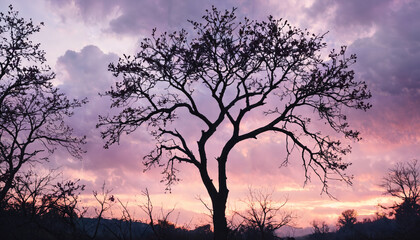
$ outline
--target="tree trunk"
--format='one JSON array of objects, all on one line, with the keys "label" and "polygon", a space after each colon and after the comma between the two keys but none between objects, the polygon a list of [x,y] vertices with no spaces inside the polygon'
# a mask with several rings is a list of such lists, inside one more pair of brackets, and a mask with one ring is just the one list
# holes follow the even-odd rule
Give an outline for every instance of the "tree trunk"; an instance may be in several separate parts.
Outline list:
[{"label": "tree trunk", "polygon": [[207,167],[207,162],[204,147],[204,145],[199,144],[200,155],[201,159],[201,164],[199,167],[201,178],[212,201],[214,236],[214,240],[227,240],[228,236],[228,229],[226,217],[225,213],[227,200],[229,191],[227,187],[226,166],[226,157],[222,158],[218,158],[218,173],[219,187],[218,192],[213,182],[213,181],[208,174]]},{"label": "tree trunk", "polygon": [[227,240],[228,234],[228,230],[226,218],[225,214],[227,197],[221,197],[218,193],[218,197],[214,198],[212,198],[213,210],[213,215],[214,235],[214,240]]},{"label": "tree trunk", "polygon": [[261,240],[265,240],[265,237],[264,228],[260,228],[261,238]]},{"label": "tree trunk", "polygon": [[219,191],[217,191],[205,168],[200,168],[200,172],[202,180],[207,190],[212,202],[214,234],[214,240],[227,240],[228,234],[228,230],[226,218],[225,214],[226,206],[228,195],[228,190],[226,186],[226,181],[221,185],[219,185]]},{"label": "tree trunk", "polygon": [[211,197],[213,206],[213,210],[214,240],[227,240],[228,236],[228,230],[226,218],[225,214],[226,206],[228,195],[227,183],[226,170],[226,163],[227,157],[218,158],[218,170],[219,190],[215,197]]}]

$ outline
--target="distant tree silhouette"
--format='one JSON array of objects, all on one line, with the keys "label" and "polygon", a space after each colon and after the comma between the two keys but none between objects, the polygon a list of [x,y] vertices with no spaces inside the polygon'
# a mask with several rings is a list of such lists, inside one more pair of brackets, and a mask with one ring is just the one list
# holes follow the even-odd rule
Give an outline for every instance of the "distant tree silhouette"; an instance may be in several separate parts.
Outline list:
[{"label": "distant tree silhouette", "polygon": [[313,228],[313,232],[310,236],[311,239],[319,240],[323,240],[327,239],[327,236],[330,231],[330,229],[328,225],[325,221],[320,222],[318,221],[312,221],[311,224]]},{"label": "distant tree silhouette", "polygon": [[418,160],[413,160],[406,163],[397,163],[394,168],[392,168],[388,171],[387,175],[383,178],[381,186],[385,189],[385,193],[398,198],[404,202],[407,201],[407,207],[420,201],[420,165],[418,164]]},{"label": "distant tree silhouette", "polygon": [[340,229],[344,229],[344,230],[348,229],[352,229],[355,224],[356,224],[357,220],[357,213],[354,209],[351,209],[343,211],[339,217],[337,224],[337,225],[339,228]]},{"label": "distant tree silhouette", "polygon": [[[213,7],[203,17],[203,22],[189,21],[193,26],[194,36],[189,37],[186,30],[158,35],[154,29],[151,37],[142,40],[138,54],[131,56],[123,56],[118,63],[110,63],[109,70],[122,79],[111,90],[105,93],[113,99],[112,108],[123,108],[117,116],[100,116],[98,127],[103,127],[102,136],[106,141],[105,148],[119,142],[122,133],[131,133],[141,126],[146,126],[156,140],[156,148],[143,158],[146,169],[162,165],[164,177],[168,187],[178,181],[176,163],[188,163],[196,167],[211,199],[213,211],[214,238],[220,240],[227,238],[228,230],[225,213],[229,190],[227,184],[227,163],[231,150],[240,142],[255,139],[265,133],[283,134],[285,141],[286,164],[293,150],[300,152],[307,181],[312,171],[324,184],[323,191],[328,192],[328,181],[334,173],[343,181],[350,182],[350,178],[343,173],[350,164],[343,161],[341,156],[350,152],[350,146],[343,146],[340,141],[325,134],[311,124],[313,118],[325,122],[326,126],[352,140],[359,140],[359,132],[350,130],[343,109],[348,108],[367,110],[371,105],[365,102],[371,95],[365,83],[354,80],[354,72],[348,68],[357,60],[355,55],[346,56],[346,47],[329,52],[328,59],[319,54],[326,46],[322,35],[316,35],[291,26],[287,21],[277,20],[270,16],[266,21],[252,21],[247,18],[240,22],[236,19],[235,10],[220,11]],[[208,146],[218,130],[230,125],[231,134],[221,148],[212,150],[219,151],[214,159],[217,163],[217,181],[209,174],[208,163],[214,158],[208,154]],[[191,119],[201,122],[202,129],[198,131],[198,139],[193,140],[184,133],[177,130],[172,123],[181,121],[186,124]],[[252,115],[259,114],[266,118],[245,127]]]},{"label": "distant tree silhouette", "polygon": [[85,138],[74,137],[72,129],[64,123],[64,119],[72,114],[73,109],[82,105],[86,101],[69,100],[63,93],[59,93],[57,88],[53,87],[51,80],[56,76],[45,63],[45,52],[39,49],[40,44],[33,43],[30,39],[31,35],[39,31],[41,26],[34,25],[31,20],[27,21],[19,17],[17,12],[10,5],[8,13],[0,13],[0,146],[0,203],[4,202],[10,189],[13,188],[14,179],[23,166],[48,159],[49,155],[53,153],[57,146],[64,147],[71,154],[76,157],[81,157],[82,150],[80,147]]},{"label": "distant tree silhouette", "polygon": [[246,210],[242,212],[236,212],[244,221],[243,225],[247,228],[250,228],[259,232],[259,239],[265,240],[266,239],[273,239],[275,235],[275,231],[279,229],[284,226],[288,225],[292,223],[293,217],[292,213],[288,212],[283,209],[287,202],[287,199],[279,205],[272,199],[272,193],[261,190],[257,190],[249,189],[248,198],[244,201],[246,205]]},{"label": "distant tree silhouette", "polygon": [[418,160],[414,160],[404,163],[398,163],[388,171],[387,175],[383,178],[381,186],[385,188],[385,193],[400,199],[403,202],[396,203],[392,206],[383,208],[387,209],[391,209],[390,215],[395,217],[400,229],[401,233],[404,233],[404,238],[409,239],[420,234],[420,165],[418,164]]}]

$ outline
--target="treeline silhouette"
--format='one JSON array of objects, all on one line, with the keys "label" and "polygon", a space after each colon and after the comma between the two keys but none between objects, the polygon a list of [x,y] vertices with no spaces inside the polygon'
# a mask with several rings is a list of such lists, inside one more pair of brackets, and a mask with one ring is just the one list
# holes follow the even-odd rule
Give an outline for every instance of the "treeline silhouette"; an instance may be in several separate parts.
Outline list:
[{"label": "treeline silhouette", "polygon": [[[33,171],[29,172],[16,178],[16,182],[6,201],[1,202],[0,215],[0,225],[1,239],[58,239],[71,240],[75,239],[98,240],[147,240],[198,239],[202,240],[213,239],[213,230],[210,224],[191,227],[186,225],[180,226],[169,220],[175,209],[165,212],[161,209],[158,217],[147,189],[142,192],[145,201],[138,206],[146,214],[146,219],[138,219],[134,217],[127,204],[122,201],[103,185],[100,191],[94,191],[93,195],[96,201],[96,206],[92,206],[90,217],[87,217],[88,207],[81,206],[80,195],[84,190],[85,186],[76,181],[58,181],[59,175],[52,171],[42,177]],[[371,219],[367,218],[357,222],[357,213],[354,209],[344,210],[337,220],[337,228],[333,231],[325,221],[312,221],[312,234],[295,238],[311,240],[372,239],[417,239],[420,234],[420,217],[419,204],[411,199],[407,199],[388,207],[382,206],[383,211]],[[236,212],[229,223],[229,239],[236,240],[250,240],[295,239],[292,237],[279,237],[278,229],[284,226],[296,227],[292,220],[297,218],[291,214],[274,207],[270,193],[250,189],[247,205],[248,210]],[[120,209],[119,218],[104,217],[109,215],[112,206]],[[259,215],[266,218],[257,220]],[[409,164],[417,165],[417,161]]]},{"label": "treeline silhouette", "polygon": [[[100,191],[93,191],[93,196],[97,205],[90,208],[81,205],[80,195],[86,187],[73,180],[58,181],[59,175],[52,171],[42,177],[32,170],[27,173],[16,178],[14,186],[9,193],[5,201],[1,202],[0,213],[0,225],[1,239],[91,239],[114,239],[118,240],[135,239],[143,240],[198,239],[202,240],[213,239],[213,230],[210,224],[206,224],[194,227],[186,226],[179,226],[168,219],[175,212],[174,208],[164,213],[163,209],[160,209],[160,215],[156,217],[156,212],[147,189],[142,192],[145,201],[138,206],[146,215],[147,219],[136,219],[128,208],[128,203],[123,203],[118,197],[111,194],[104,184]],[[286,201],[279,207],[275,206],[270,194],[250,189],[249,196],[246,203],[250,211],[236,212],[230,222],[230,230],[229,235],[230,239],[246,240],[257,239],[279,239],[276,234],[276,230],[284,226],[291,224],[293,217],[291,213],[279,210],[285,205]],[[109,215],[112,207],[118,207],[120,211],[118,218],[109,218],[104,215]],[[93,211],[93,216],[87,217],[88,210]],[[240,220],[235,222],[234,217]]]},{"label": "treeline silhouette", "polygon": [[[138,206],[145,215],[147,219],[138,219],[134,217],[128,206],[103,185],[99,191],[93,191],[93,196],[97,204],[89,209],[81,204],[80,195],[85,190],[85,186],[74,180],[62,180],[61,173],[52,170],[43,176],[32,170],[25,173],[18,174],[14,181],[13,186],[0,204],[0,227],[1,239],[69,239],[86,239],[147,240],[196,239],[205,240],[214,238],[212,226],[208,224],[193,227],[189,226],[179,226],[175,223],[170,221],[170,216],[175,212],[174,208],[165,213],[161,207],[159,217],[147,189],[142,192],[143,202]],[[312,233],[299,239],[317,240],[366,239],[400,239],[415,240],[420,236],[419,173],[419,165],[417,159],[409,162],[396,164],[394,168],[390,169],[381,184],[387,194],[402,199],[391,206],[381,206],[381,210],[371,219],[367,218],[357,222],[357,213],[354,209],[344,210],[337,220],[337,228],[333,232],[325,221],[312,221]],[[282,209],[287,200],[282,203],[279,207],[272,198],[272,192],[249,189],[248,197],[244,202],[247,208],[242,211],[235,211],[229,222],[229,239],[236,240],[249,240],[294,239],[290,237],[280,238],[278,230],[285,226],[296,227],[293,220],[297,218],[293,214]],[[120,211],[117,218],[106,217],[111,212],[111,208],[116,206]]]},{"label": "treeline silhouette", "polygon": [[[412,216],[408,219],[390,218],[383,214],[378,214],[372,219],[367,218],[362,220],[361,222],[348,223],[341,226],[337,224],[337,231],[329,231],[329,227],[325,232],[321,227],[322,223],[313,224],[313,233],[303,239],[314,240],[355,240],[360,239],[383,240],[402,239],[413,240],[418,239],[420,235],[419,220],[419,212],[416,216]],[[411,223],[407,224],[407,219]]]}]

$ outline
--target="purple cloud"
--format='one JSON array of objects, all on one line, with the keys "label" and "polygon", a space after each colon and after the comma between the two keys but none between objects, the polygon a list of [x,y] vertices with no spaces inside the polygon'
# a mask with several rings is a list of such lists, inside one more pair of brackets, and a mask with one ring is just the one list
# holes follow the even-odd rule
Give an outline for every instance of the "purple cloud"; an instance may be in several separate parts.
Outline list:
[{"label": "purple cloud", "polygon": [[[196,20],[200,20],[201,16],[205,14],[205,9],[211,9],[212,5],[220,9],[230,9],[234,7],[239,7],[238,13],[240,17],[246,16],[251,18],[262,17],[264,18],[271,14],[275,14],[277,6],[273,3],[271,4],[265,1],[256,1],[252,0],[238,1],[233,0],[223,1],[220,0],[216,1],[205,0],[201,1],[189,0],[180,1],[172,0],[128,0],[116,1],[108,0],[104,1],[96,0],[89,1],[77,0],[61,0],[55,1],[49,0],[52,6],[62,8],[64,7],[75,6],[79,13],[86,22],[91,23],[99,19],[109,17],[111,18],[107,31],[118,34],[125,34],[137,36],[141,34],[150,34],[151,30],[156,27],[161,31],[169,31],[178,30],[182,27],[186,28],[190,27],[186,19]],[[113,14],[117,16],[110,16]]]},{"label": "purple cloud", "polygon": [[420,19],[417,14],[420,10],[420,3],[407,3],[397,11],[391,10],[387,13],[388,17],[386,20],[377,23],[377,30],[373,36],[357,40],[349,48],[349,52],[355,52],[358,56],[358,62],[355,67],[356,72],[360,79],[366,80],[373,92],[373,109],[366,114],[358,115],[359,123],[362,123],[362,127],[371,134],[381,135],[391,141],[407,143],[418,141],[420,125],[419,120],[420,116],[420,70],[417,65],[420,61],[420,23]]},{"label": "purple cloud", "polygon": [[392,0],[372,0],[368,1],[364,0],[355,0],[351,1],[343,0],[327,0],[323,1],[316,1],[305,11],[306,15],[310,18],[316,18],[320,19],[325,17],[332,13],[332,25],[334,25],[342,28],[346,28],[353,25],[363,25],[365,26],[373,24],[379,19],[385,18],[384,12],[386,13],[389,9],[394,1]]},{"label": "purple cloud", "polygon": [[99,93],[103,93],[113,85],[116,79],[107,70],[108,63],[118,61],[118,56],[112,53],[105,54],[98,47],[90,45],[85,47],[79,52],[69,50],[57,60],[57,80],[62,82],[59,86],[60,90],[64,92],[70,97],[82,99],[87,98],[89,102],[81,108],[76,110],[74,116],[70,119],[70,125],[74,128],[75,132],[81,135],[86,135],[87,141],[85,148],[87,152],[83,157],[82,162],[76,161],[63,161],[66,155],[58,154],[55,156],[57,164],[75,170],[80,170],[94,173],[97,177],[94,185],[90,184],[93,189],[98,189],[104,181],[113,182],[114,186],[122,186],[127,182],[127,177],[131,174],[137,175],[142,169],[141,162],[142,156],[150,149],[148,135],[141,131],[129,137],[124,138],[120,146],[116,146],[107,150],[102,148],[104,143],[100,136],[100,130],[96,128],[99,115],[113,114],[109,107],[111,103],[108,98],[99,96]]}]

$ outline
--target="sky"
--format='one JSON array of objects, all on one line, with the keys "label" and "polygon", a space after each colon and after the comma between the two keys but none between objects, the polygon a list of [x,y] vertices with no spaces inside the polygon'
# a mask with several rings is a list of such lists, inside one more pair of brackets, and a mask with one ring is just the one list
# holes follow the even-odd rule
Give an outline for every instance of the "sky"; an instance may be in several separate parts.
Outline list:
[{"label": "sky", "polygon": [[48,63],[57,75],[53,83],[71,98],[88,98],[89,103],[77,110],[69,122],[77,134],[87,135],[86,153],[82,160],[74,159],[64,152],[57,152],[51,159],[50,164],[36,167],[60,167],[66,178],[77,178],[88,187],[82,195],[83,204],[93,205],[92,191],[100,189],[104,182],[114,195],[126,202],[140,215],[141,210],[135,207],[145,201],[140,191],[148,188],[155,205],[168,209],[175,207],[177,212],[172,221],[196,224],[209,223],[205,208],[198,198],[210,203],[209,199],[195,169],[187,165],[180,166],[180,182],[173,187],[171,193],[165,191],[159,167],[143,173],[142,159],[155,145],[145,128],[123,137],[121,143],[103,150],[104,142],[95,126],[98,121],[98,115],[112,114],[109,99],[97,95],[109,89],[117,80],[107,70],[108,63],[117,61],[122,54],[131,55],[135,53],[141,39],[150,36],[153,28],[163,31],[173,31],[182,28],[192,30],[186,19],[197,20],[213,5],[220,9],[236,7],[239,18],[246,16],[251,19],[264,20],[269,15],[287,20],[293,25],[314,33],[328,33],[325,38],[329,49],[347,45],[349,53],[356,53],[358,60],[354,67],[357,79],[365,81],[372,93],[371,102],[373,106],[368,112],[348,111],[350,126],[361,132],[362,140],[352,144],[352,153],[344,158],[352,164],[346,173],[354,176],[352,187],[340,182],[332,182],[330,191],[336,199],[321,194],[322,184],[315,179],[304,186],[304,175],[301,159],[292,159],[287,167],[281,167],[282,160],[277,157],[285,153],[276,136],[268,136],[239,145],[232,153],[228,163],[229,211],[241,209],[249,188],[273,192],[273,199],[280,203],[288,199],[285,210],[295,213],[297,226],[308,227],[312,220],[324,220],[333,225],[341,211],[354,208],[362,218],[373,214],[379,210],[378,204],[390,204],[395,200],[384,195],[379,185],[383,176],[395,163],[409,161],[420,157],[420,8],[420,2],[415,0],[307,0],[287,0],[281,1],[267,0],[221,0],[213,1],[177,0],[16,0],[12,1],[0,0],[0,8],[3,13],[11,2],[21,17],[32,19],[35,23],[44,22],[45,26],[33,38],[46,52]]}]

